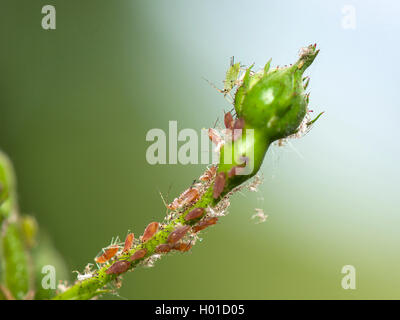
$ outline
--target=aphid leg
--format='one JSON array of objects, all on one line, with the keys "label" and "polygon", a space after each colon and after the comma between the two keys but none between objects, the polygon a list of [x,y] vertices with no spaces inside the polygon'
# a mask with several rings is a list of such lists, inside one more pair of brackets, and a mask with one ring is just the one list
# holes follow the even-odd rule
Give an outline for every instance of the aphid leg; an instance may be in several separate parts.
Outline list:
[{"label": "aphid leg", "polygon": [[[159,192],[160,196],[165,207],[168,208],[168,205],[163,196],[160,190]],[[168,213],[168,210],[167,211]]]},{"label": "aphid leg", "polygon": [[204,80],[215,89],[220,93],[223,93],[224,95],[225,92],[226,91],[218,88],[211,82],[207,79],[203,77],[202,76],[203,80]]}]

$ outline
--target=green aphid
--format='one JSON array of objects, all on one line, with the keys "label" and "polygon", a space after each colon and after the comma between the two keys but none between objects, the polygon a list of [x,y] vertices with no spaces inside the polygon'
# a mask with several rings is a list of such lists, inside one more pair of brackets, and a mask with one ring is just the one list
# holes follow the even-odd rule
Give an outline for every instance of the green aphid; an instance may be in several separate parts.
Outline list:
[{"label": "green aphid", "polygon": [[228,94],[234,87],[237,83],[238,78],[240,71],[240,63],[234,63],[233,57],[232,56],[230,66],[226,73],[226,76],[224,82],[224,88],[221,92],[225,94],[224,95]]}]

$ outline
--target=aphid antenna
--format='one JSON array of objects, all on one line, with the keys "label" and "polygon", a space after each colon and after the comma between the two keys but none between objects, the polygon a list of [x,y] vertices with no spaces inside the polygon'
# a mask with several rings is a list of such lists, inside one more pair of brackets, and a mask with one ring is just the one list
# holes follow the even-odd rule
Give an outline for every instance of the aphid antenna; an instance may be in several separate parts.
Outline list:
[{"label": "aphid antenna", "polygon": [[168,208],[167,207],[168,205],[166,201],[165,200],[165,199],[160,190],[158,190],[159,193],[163,203],[166,208],[166,212],[168,212]]},{"label": "aphid antenna", "polygon": [[219,120],[219,118],[218,116],[215,122],[214,123],[213,128],[214,130]]},{"label": "aphid antenna", "polygon": [[120,241],[119,236],[114,237],[116,238],[112,237],[111,242],[109,246],[119,245],[117,244],[120,243]]},{"label": "aphid antenna", "polygon": [[223,94],[225,93],[225,90],[221,89],[220,89],[214,84],[204,77],[201,78],[206,81],[209,85],[213,87],[214,89]]},{"label": "aphid antenna", "polygon": [[192,181],[192,185],[191,183],[190,189],[194,188],[197,182],[198,182],[197,179],[195,179]]}]

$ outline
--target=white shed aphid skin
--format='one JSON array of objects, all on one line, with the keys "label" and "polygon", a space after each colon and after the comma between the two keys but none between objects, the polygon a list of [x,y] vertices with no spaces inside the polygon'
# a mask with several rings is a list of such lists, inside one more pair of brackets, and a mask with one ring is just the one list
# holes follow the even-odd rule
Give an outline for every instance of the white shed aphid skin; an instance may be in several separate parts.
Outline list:
[{"label": "white shed aphid skin", "polygon": [[265,214],[263,209],[257,208],[255,208],[256,213],[252,215],[251,219],[258,219],[258,222],[255,223],[257,224],[265,222],[268,217],[269,216]]},{"label": "white shed aphid skin", "polygon": [[77,271],[72,271],[77,273],[77,279],[78,281],[82,281],[88,279],[90,279],[93,275],[92,273],[88,273],[87,275],[87,273],[81,274]]},{"label": "white shed aphid skin", "polygon": [[217,208],[213,208],[209,206],[207,209],[207,216],[210,217],[221,217],[226,215],[225,212],[226,208],[223,208],[218,210]]},{"label": "white shed aphid skin", "polygon": [[82,274],[78,271],[72,271],[76,273],[77,273],[77,279],[78,281],[82,281],[88,279],[92,277],[94,273],[92,269],[94,265],[92,263],[88,263],[84,269],[84,273]]},{"label": "white shed aphid skin", "polygon": [[152,255],[143,261],[143,266],[149,268],[154,267],[155,262],[161,258],[162,256],[162,254],[154,254]]},{"label": "white shed aphid skin", "polygon": [[60,293],[64,292],[69,288],[68,283],[67,281],[60,281],[58,285],[57,286],[57,292],[61,292]]}]

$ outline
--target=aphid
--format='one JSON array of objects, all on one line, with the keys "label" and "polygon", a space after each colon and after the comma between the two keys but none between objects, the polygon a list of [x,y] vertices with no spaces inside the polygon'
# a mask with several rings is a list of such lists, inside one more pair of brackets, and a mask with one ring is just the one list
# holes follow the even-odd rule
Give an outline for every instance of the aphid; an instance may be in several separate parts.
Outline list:
[{"label": "aphid", "polygon": [[175,198],[173,202],[167,205],[167,208],[171,210],[175,210],[179,208],[180,206],[179,199],[177,198]]},{"label": "aphid", "polygon": [[126,252],[130,250],[132,246],[134,239],[134,235],[133,233],[129,233],[126,237],[124,247],[123,252]]},{"label": "aphid", "polygon": [[218,131],[212,128],[209,128],[208,133],[209,139],[216,145],[215,150],[215,152],[219,152],[221,148],[224,144],[224,141],[218,132]]},{"label": "aphid", "polygon": [[185,205],[190,204],[196,201],[197,201],[200,196],[199,191],[195,188],[191,187],[185,191],[177,198],[170,204],[166,206],[171,210],[175,210]]},{"label": "aphid", "polygon": [[234,57],[232,57],[230,62],[230,66],[226,73],[226,77],[224,81],[224,88],[221,92],[225,95],[227,95],[233,88],[236,85],[237,81],[240,71],[240,63],[234,63]]},{"label": "aphid", "polygon": [[110,275],[111,274],[117,274],[117,275],[125,272],[129,269],[130,265],[130,262],[125,260],[119,260],[121,261],[117,261],[106,270],[106,274]]},{"label": "aphid", "polygon": [[195,232],[195,233],[204,229],[208,227],[209,226],[213,225],[217,223],[218,219],[217,217],[212,217],[201,221],[196,225],[192,227],[193,232]]},{"label": "aphid", "polygon": [[202,176],[200,176],[199,180],[202,181],[211,181],[214,176],[216,172],[217,168],[217,166],[212,166],[206,170]]},{"label": "aphid", "polygon": [[141,259],[146,255],[147,251],[146,249],[141,249],[137,251],[128,259],[133,262],[133,261]]},{"label": "aphid", "polygon": [[225,113],[224,118],[224,123],[226,128],[229,129],[233,129],[234,124],[234,120],[231,113],[230,112],[226,112],[228,113]]},{"label": "aphid", "polygon": [[225,142],[224,140],[218,132],[218,131],[212,128],[209,128],[208,133],[208,135],[211,141],[216,145],[215,149],[214,149],[216,153],[218,153],[224,144]]},{"label": "aphid", "polygon": [[158,245],[155,249],[155,252],[158,253],[168,253],[171,249],[170,245],[166,244],[162,244]]},{"label": "aphid", "polygon": [[219,133],[216,129],[212,128],[209,128],[208,131],[208,136],[211,141],[215,144],[218,144],[222,139]]},{"label": "aphid", "polygon": [[213,190],[213,198],[216,199],[219,197],[224,189],[225,185],[226,176],[225,172],[221,172],[219,173],[218,173],[215,179]]},{"label": "aphid", "polygon": [[183,238],[190,228],[190,226],[186,225],[185,226],[181,226],[176,228],[173,232],[170,233],[167,239],[167,241],[169,244],[173,244],[177,242],[181,239]]},{"label": "aphid", "polygon": [[196,219],[202,216],[205,210],[203,209],[205,208],[196,208],[192,210],[184,217],[185,222],[186,221],[189,221],[195,219]]},{"label": "aphid", "polygon": [[146,242],[147,241],[154,236],[154,234],[158,231],[159,225],[159,223],[157,222],[151,222],[146,228],[143,234],[142,238],[142,242]]},{"label": "aphid", "polygon": [[236,170],[238,167],[239,166],[236,166],[232,167],[228,173],[228,177],[231,178],[235,176],[236,174]]},{"label": "aphid", "polygon": [[236,141],[237,139],[241,137],[243,129],[245,125],[245,122],[243,118],[238,118],[240,119],[236,119],[234,123],[233,128],[231,132],[231,137],[232,141]]},{"label": "aphid", "polygon": [[188,242],[179,242],[172,245],[172,249],[175,250],[182,252],[186,252],[190,250],[192,248],[192,244]]},{"label": "aphid", "polygon": [[245,125],[245,121],[244,118],[238,118],[240,119],[236,119],[234,124],[233,127],[234,130],[239,130],[243,129]]},{"label": "aphid", "polygon": [[87,273],[81,274],[77,271],[73,271],[78,273],[77,275],[77,279],[78,281],[82,281],[90,278],[94,275],[90,273]]},{"label": "aphid", "polygon": [[116,255],[119,249],[119,246],[115,245],[112,245],[104,250],[103,254],[100,256],[95,258],[95,262],[98,263],[105,263]]},{"label": "aphid", "polygon": [[244,162],[231,168],[229,172],[228,173],[228,177],[231,178],[235,176],[235,175],[239,175],[243,173],[244,169],[247,165],[248,161],[249,163],[249,158],[244,156],[241,156],[240,160]]},{"label": "aphid", "polygon": [[190,188],[183,193],[180,198],[181,200],[183,205],[190,204],[198,200],[200,196],[199,191],[195,188]]},{"label": "aphid", "polygon": [[[230,66],[226,73],[226,76],[224,81],[224,89],[220,89],[216,87],[216,86],[205,79],[205,80],[219,92],[224,94],[225,98],[229,93],[229,97],[233,100],[233,99],[230,94],[230,93],[235,86],[239,83],[239,74],[241,70],[240,63],[234,63],[234,57],[231,57],[230,64]],[[233,103],[233,101],[232,101],[227,100],[231,103]]]}]

